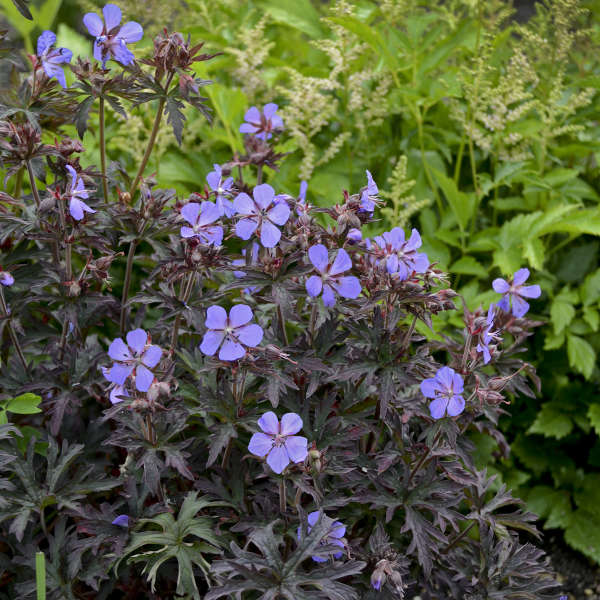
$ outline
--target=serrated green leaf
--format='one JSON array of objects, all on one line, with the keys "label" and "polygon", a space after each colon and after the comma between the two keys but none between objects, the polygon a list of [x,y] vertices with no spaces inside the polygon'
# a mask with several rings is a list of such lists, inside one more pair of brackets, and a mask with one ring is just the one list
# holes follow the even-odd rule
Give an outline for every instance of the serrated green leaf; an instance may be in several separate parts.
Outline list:
[{"label": "serrated green leaf", "polygon": [[565,531],[565,539],[569,545],[591,558],[597,563],[600,563],[600,521],[597,515],[597,511],[590,512],[583,510],[576,510],[573,514],[569,525]]},{"label": "serrated green leaf", "polygon": [[560,334],[572,321],[576,313],[574,306],[567,302],[561,301],[555,298],[550,307],[550,314],[555,333]]},{"label": "serrated green leaf", "polygon": [[596,432],[596,434],[600,436],[600,403],[594,403],[589,406],[587,415],[590,422],[592,426]]},{"label": "serrated green leaf", "polygon": [[466,193],[459,191],[454,181],[438,170],[431,168],[433,174],[438,184],[441,188],[456,218],[460,228],[464,230],[472,216],[475,208],[475,197],[473,193]]},{"label": "serrated green leaf", "polygon": [[488,271],[474,258],[470,256],[464,256],[453,264],[450,269],[451,273],[474,275],[482,279],[487,279],[489,275]]},{"label": "serrated green leaf", "polygon": [[570,366],[579,372],[583,374],[586,378],[590,378],[594,368],[596,358],[596,354],[592,346],[584,339],[578,336],[569,334],[567,337],[567,347],[569,362]]},{"label": "serrated green leaf", "polygon": [[554,402],[548,402],[543,404],[535,419],[534,423],[528,428],[528,433],[536,433],[544,435],[546,437],[553,437],[557,439],[561,439],[570,433],[573,428],[573,422],[570,416],[561,411],[561,404]]}]

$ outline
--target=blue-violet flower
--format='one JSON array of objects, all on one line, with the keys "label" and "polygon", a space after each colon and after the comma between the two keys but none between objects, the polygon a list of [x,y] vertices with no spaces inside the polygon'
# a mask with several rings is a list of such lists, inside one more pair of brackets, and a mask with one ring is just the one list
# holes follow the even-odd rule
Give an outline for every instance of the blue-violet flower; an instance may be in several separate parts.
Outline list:
[{"label": "blue-violet flower", "polygon": [[209,201],[205,201],[200,204],[191,202],[183,206],[181,210],[181,215],[191,226],[182,226],[180,232],[182,238],[188,238],[197,237],[203,244],[211,244],[217,246],[221,244],[223,237],[223,227],[212,224],[220,218],[221,214],[217,206],[213,203]]},{"label": "blue-violet flower", "polygon": [[221,165],[213,164],[214,170],[206,176],[206,181],[211,189],[216,195],[216,199],[215,203],[219,210],[221,216],[232,217],[235,213],[232,201],[226,197],[232,193],[233,181],[234,183],[233,177],[229,177],[223,181]]},{"label": "blue-violet flower", "polygon": [[271,103],[267,103],[263,108],[262,114],[257,107],[251,107],[245,114],[244,119],[246,122],[241,125],[239,131],[243,133],[248,133],[253,134],[258,138],[264,140],[271,139],[273,131],[283,129],[283,120],[275,113],[278,109],[277,104]]},{"label": "blue-violet flower", "polygon": [[66,165],[67,170],[71,176],[71,183],[69,191],[70,200],[69,203],[69,211],[74,220],[78,221],[83,219],[85,215],[84,212],[93,213],[97,212],[87,205],[83,200],[88,198],[88,192],[85,190],[82,178],[78,176],[74,168],[70,165]]},{"label": "blue-violet flower", "polygon": [[66,48],[53,48],[56,41],[56,35],[50,31],[45,31],[38,37],[37,44],[37,54],[40,60],[45,73],[50,78],[55,77],[63,88],[66,88],[66,80],[62,65],[71,61],[72,55],[72,51]]},{"label": "blue-violet flower", "polygon": [[461,394],[463,393],[464,386],[462,377],[451,368],[447,367],[442,367],[437,372],[434,377],[423,380],[420,387],[424,397],[433,399],[429,406],[431,416],[435,419],[439,419],[445,416],[446,412],[450,416],[456,416],[462,413],[465,407],[465,401]]},{"label": "blue-violet flower", "polygon": [[520,318],[524,316],[529,310],[529,304],[522,298],[538,298],[541,294],[541,289],[539,285],[523,286],[524,282],[528,279],[530,273],[527,268],[522,268],[515,272],[512,281],[508,281],[504,279],[500,278],[495,279],[492,284],[494,290],[499,293],[504,295],[496,305],[506,312],[510,312],[510,308],[512,304],[512,313],[515,317]]}]

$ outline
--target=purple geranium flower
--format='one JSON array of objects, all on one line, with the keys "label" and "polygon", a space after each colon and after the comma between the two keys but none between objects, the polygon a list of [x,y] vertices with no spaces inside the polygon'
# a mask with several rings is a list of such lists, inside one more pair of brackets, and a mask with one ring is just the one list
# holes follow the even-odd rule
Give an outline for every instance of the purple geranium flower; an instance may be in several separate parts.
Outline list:
[{"label": "purple geranium flower", "polygon": [[71,185],[69,191],[70,200],[69,205],[69,211],[74,220],[83,220],[85,212],[91,213],[95,213],[96,211],[87,205],[83,200],[88,198],[88,192],[85,190],[83,181],[81,177],[78,177],[77,173],[71,165],[66,165],[67,170],[71,176]]},{"label": "purple geranium flower", "polygon": [[110,524],[114,525],[127,528],[129,527],[129,516],[127,515],[121,514],[123,515],[118,515]]},{"label": "purple geranium flower", "polygon": [[96,59],[102,62],[103,69],[107,61],[111,58],[125,65],[133,64],[134,54],[127,48],[127,44],[139,41],[143,35],[143,28],[136,22],[129,22],[120,27],[122,17],[120,8],[113,4],[106,4],[103,9],[104,23],[96,13],[88,13],[84,16],[83,21],[89,32],[95,38],[93,54]]},{"label": "purple geranium flower", "polygon": [[323,299],[324,305],[330,307],[335,304],[335,296],[334,291],[346,298],[357,298],[361,292],[360,282],[356,276],[341,276],[342,273],[352,268],[352,262],[345,249],[339,249],[334,261],[330,264],[327,248],[321,244],[317,244],[309,248],[308,253],[311,262],[321,275],[312,275],[306,282],[306,290],[311,297],[318,297],[323,291]]},{"label": "purple geranium flower", "polygon": [[477,352],[482,353],[483,355],[484,364],[490,363],[491,358],[491,344],[501,340],[497,332],[491,332],[494,325],[494,319],[495,315],[494,313],[495,305],[491,304],[488,310],[486,321],[486,325],[483,329],[480,335],[478,344],[476,348]]},{"label": "purple geranium flower", "polygon": [[192,227],[182,226],[180,231],[182,238],[189,238],[196,237],[202,242],[206,244],[220,245],[223,238],[223,227],[211,224],[220,218],[221,214],[217,206],[213,202],[205,201],[200,204],[191,202],[183,206],[181,210],[181,215]]},{"label": "purple geranium flower", "polygon": [[66,81],[63,69],[62,64],[70,62],[72,57],[72,51],[66,48],[53,48],[56,41],[56,35],[50,31],[45,31],[38,37],[37,44],[37,54],[42,64],[44,71],[49,78],[55,77],[63,88],[66,88]]},{"label": "purple geranium flower", "polygon": [[267,103],[263,108],[262,114],[257,107],[251,107],[245,114],[244,119],[246,122],[241,125],[239,131],[243,133],[249,133],[253,134],[258,138],[264,140],[271,139],[273,130],[279,130],[283,129],[283,120],[275,113],[278,109],[277,104],[271,103]]},{"label": "purple geranium flower", "polygon": [[504,279],[500,278],[495,279],[492,284],[495,291],[504,295],[496,305],[506,312],[509,312],[512,303],[512,313],[515,317],[520,318],[524,316],[529,310],[529,304],[522,298],[538,298],[541,294],[541,290],[539,285],[523,286],[524,282],[528,279],[530,273],[527,268],[522,268],[514,273],[513,279],[510,283]]},{"label": "purple geranium flower", "polygon": [[255,187],[253,191],[253,199],[245,193],[240,193],[234,200],[234,207],[237,213],[243,217],[236,223],[236,233],[242,240],[248,240],[258,229],[263,247],[271,248],[277,245],[281,237],[281,232],[277,225],[282,226],[289,220],[290,210],[286,201],[278,201],[273,188],[267,184],[262,184]]},{"label": "purple geranium flower", "polygon": [[12,286],[14,283],[14,278],[11,273],[8,272],[0,269],[0,284],[6,287]]},{"label": "purple geranium flower", "polygon": [[290,462],[296,463],[304,461],[308,454],[306,437],[293,435],[300,431],[303,424],[301,417],[294,413],[287,413],[283,415],[280,424],[274,412],[269,411],[258,420],[258,424],[264,433],[256,433],[252,436],[248,448],[251,453],[260,457],[267,456],[266,462],[276,474],[281,474]]},{"label": "purple geranium flower", "polygon": [[464,386],[462,377],[449,367],[442,367],[437,372],[434,378],[425,379],[421,383],[421,391],[425,397],[433,399],[429,406],[431,415],[435,419],[441,419],[447,412],[449,416],[456,416],[462,413],[465,407],[465,401],[461,394],[463,393]]},{"label": "purple geranium flower", "polygon": [[371,173],[366,169],[367,181],[367,187],[362,191],[361,196],[361,202],[359,212],[366,212],[372,214],[374,211],[376,204],[374,198],[378,193],[378,189],[377,185],[373,179]]},{"label": "purple geranium flower", "polygon": [[404,230],[396,226],[389,232],[385,232],[380,236],[376,236],[372,242],[368,242],[367,246],[375,256],[375,262],[378,266],[385,267],[388,273],[397,277],[402,281],[407,279],[413,272],[420,273],[426,272],[429,265],[427,254],[416,252],[422,244],[420,235],[416,228],[412,230],[410,238],[406,241]]},{"label": "purple geranium flower", "polygon": [[308,206],[306,200],[306,195],[308,186],[307,182],[303,180],[300,185],[299,195],[297,199],[296,210],[297,215],[300,216],[308,212]]},{"label": "purple geranium flower", "polygon": [[[329,530],[319,543],[322,545],[335,545],[344,548],[345,544],[343,538],[346,532],[345,526],[340,522],[332,519],[323,514],[322,520],[329,522],[330,528]],[[308,514],[307,519],[308,524],[307,529],[307,533],[310,533],[312,529],[318,521],[320,513],[320,511],[314,511]],[[327,562],[328,559],[320,556],[313,555],[311,560],[321,563]],[[342,557],[343,553],[344,552],[341,551],[333,553],[333,557],[337,559]],[[300,539],[301,533],[301,528],[299,527],[297,531],[298,539]]]},{"label": "purple geranium flower", "polygon": [[353,243],[357,243],[362,241],[362,233],[360,229],[356,228],[351,228],[348,232],[346,237],[349,242]]},{"label": "purple geranium flower", "polygon": [[154,374],[150,369],[154,368],[159,362],[163,352],[161,348],[155,345],[150,345],[150,336],[142,329],[135,329],[126,335],[127,344],[120,338],[116,338],[111,344],[108,351],[109,356],[115,361],[110,370],[105,375],[108,380],[122,387],[132,373],[135,378],[135,386],[138,391],[145,392],[149,389],[154,379]]},{"label": "purple geranium flower", "polygon": [[217,164],[213,164],[214,170],[207,175],[206,180],[212,191],[216,192],[216,205],[220,212],[220,216],[232,217],[235,213],[232,201],[226,198],[227,195],[231,195],[231,190],[234,182],[233,177],[229,177],[223,181],[221,167]]},{"label": "purple geranium flower", "polygon": [[219,349],[219,359],[223,361],[233,361],[241,358],[247,353],[244,347],[257,347],[262,340],[264,333],[261,327],[256,324],[248,324],[253,317],[253,313],[249,305],[239,304],[232,307],[228,318],[226,310],[216,304],[208,308],[205,324],[208,330],[204,335],[200,348],[203,353],[209,356],[214,355]]}]

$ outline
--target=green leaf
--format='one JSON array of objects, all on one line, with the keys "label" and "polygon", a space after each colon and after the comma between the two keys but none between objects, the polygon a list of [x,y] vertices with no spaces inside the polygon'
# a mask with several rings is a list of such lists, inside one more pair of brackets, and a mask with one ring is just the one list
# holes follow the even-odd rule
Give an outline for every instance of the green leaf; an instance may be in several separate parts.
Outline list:
[{"label": "green leaf", "polygon": [[596,357],[593,347],[584,339],[578,336],[569,334],[567,337],[567,347],[569,363],[573,368],[584,375],[588,379],[590,378],[594,368]]},{"label": "green leaf", "polygon": [[587,415],[589,419],[592,426],[596,432],[597,435],[600,436],[600,403],[592,403],[589,408]]},{"label": "green leaf", "polygon": [[466,193],[459,191],[454,181],[441,172],[434,168],[430,168],[438,184],[441,188],[456,218],[460,228],[464,231],[475,210],[475,197],[473,193]]},{"label": "green leaf", "polygon": [[598,310],[594,308],[588,307],[584,307],[583,312],[583,318],[585,321],[591,328],[595,332],[599,330],[600,324],[600,314]]},{"label": "green leaf", "polygon": [[568,302],[562,301],[557,298],[555,298],[552,303],[550,309],[550,314],[555,333],[560,334],[572,321],[576,313],[574,306]]},{"label": "green leaf", "polygon": [[585,279],[580,289],[581,297],[584,306],[588,306],[597,302],[600,301],[600,268],[596,271],[588,275]]},{"label": "green leaf", "polygon": [[545,235],[551,233],[589,234],[600,236],[600,208],[594,208],[590,209],[581,209],[565,216],[558,220],[546,225],[539,230],[538,235]]},{"label": "green leaf", "polygon": [[46,600],[46,571],[45,554],[42,552],[36,552],[35,560],[36,582],[36,600]]},{"label": "green leaf", "polygon": [[536,433],[544,435],[546,437],[553,437],[557,439],[561,439],[570,433],[573,428],[573,422],[570,416],[562,412],[562,406],[556,402],[548,402],[543,404],[535,419],[534,423],[528,428],[528,433]]},{"label": "green leaf", "polygon": [[565,532],[565,539],[569,545],[591,558],[597,563],[600,563],[600,521],[595,510],[591,513],[581,509],[574,512],[570,523]]},{"label": "green leaf", "polygon": [[5,407],[7,411],[17,414],[35,414],[43,411],[38,407],[41,401],[41,397],[31,393],[26,393],[9,400]]},{"label": "green leaf", "polygon": [[548,486],[539,485],[532,488],[527,497],[527,508],[536,514],[541,518],[546,520],[545,529],[558,528],[564,528],[569,525],[571,518],[572,510],[569,492],[556,490]]},{"label": "green leaf", "polygon": [[474,258],[470,256],[464,256],[453,264],[450,270],[452,273],[474,275],[482,279],[487,279],[489,275],[488,271]]},{"label": "green leaf", "polygon": [[273,20],[284,25],[295,28],[314,39],[320,39],[324,36],[319,13],[309,0],[294,0],[294,2],[281,3],[279,0],[266,0],[261,3],[263,10],[270,15]]}]

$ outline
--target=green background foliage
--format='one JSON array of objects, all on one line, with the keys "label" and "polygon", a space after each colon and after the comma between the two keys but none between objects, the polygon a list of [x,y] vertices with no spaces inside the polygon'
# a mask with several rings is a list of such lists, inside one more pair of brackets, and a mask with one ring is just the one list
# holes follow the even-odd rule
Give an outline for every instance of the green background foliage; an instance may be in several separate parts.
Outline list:
[{"label": "green background foliage", "polygon": [[[453,274],[453,284],[471,309],[497,299],[490,281],[528,266],[544,292],[530,313],[542,323],[531,342],[528,359],[537,367],[543,390],[536,400],[523,397],[510,404],[502,426],[513,451],[507,460],[489,437],[476,438],[479,459],[545,520],[546,529],[563,529],[567,543],[600,563],[600,405],[598,357],[600,350],[600,228],[599,183],[600,117],[598,113],[600,1],[549,0],[528,23],[519,25],[506,1],[451,0],[447,2],[404,0],[317,3],[309,0],[190,0],[186,3],[119,1],[127,17],[140,21],[148,33],[138,47],[151,46],[152,34],[167,24],[206,41],[207,51],[224,53],[213,61],[198,64],[198,75],[216,82],[206,89],[215,122],[209,127],[201,115],[187,111],[186,135],[180,147],[168,127],[162,127],[150,165],[161,185],[185,194],[199,189],[213,162],[242,149],[241,136],[234,128],[250,105],[274,101],[280,104],[287,134],[279,150],[290,153],[279,172],[267,172],[267,181],[280,190],[296,195],[301,179],[308,180],[310,201],[325,207],[340,202],[339,188],[364,186],[366,168],[371,171],[389,205],[383,210],[387,226],[419,227],[428,256]],[[107,133],[109,158],[130,166],[139,162],[153,122],[150,106],[125,119],[109,111]],[[31,9],[48,28],[58,21],[58,43],[82,54],[91,53],[91,41],[74,15],[96,7],[93,2],[49,0]],[[40,30],[10,10],[11,0],[0,0],[5,15],[30,51]],[[84,136],[88,164],[98,163],[96,130],[92,127]]]}]

